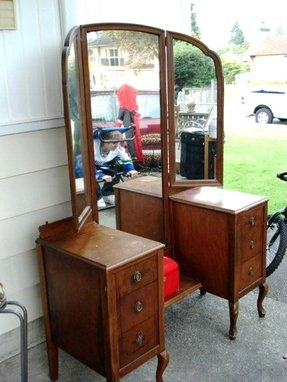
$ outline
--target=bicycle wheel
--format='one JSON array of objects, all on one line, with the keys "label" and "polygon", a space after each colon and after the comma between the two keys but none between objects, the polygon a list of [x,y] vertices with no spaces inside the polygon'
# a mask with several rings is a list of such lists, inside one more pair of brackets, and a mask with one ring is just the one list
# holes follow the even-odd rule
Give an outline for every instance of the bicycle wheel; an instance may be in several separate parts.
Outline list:
[{"label": "bicycle wheel", "polygon": [[279,266],[286,252],[287,244],[287,226],[285,223],[283,218],[280,215],[276,220],[267,230],[267,238],[266,261],[266,277],[270,276]]}]

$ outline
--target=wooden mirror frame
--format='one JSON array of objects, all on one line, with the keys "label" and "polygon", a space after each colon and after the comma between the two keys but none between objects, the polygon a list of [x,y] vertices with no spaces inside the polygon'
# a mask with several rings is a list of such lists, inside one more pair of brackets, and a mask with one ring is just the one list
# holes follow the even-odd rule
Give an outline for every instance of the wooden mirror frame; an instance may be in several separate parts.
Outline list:
[{"label": "wooden mirror frame", "polygon": [[[93,201],[93,187],[90,175],[91,162],[92,160],[90,155],[88,139],[88,132],[86,128],[87,122],[87,117],[85,109],[84,84],[84,74],[82,62],[82,50],[80,28],[75,26],[69,32],[64,43],[64,47],[62,51],[62,78],[63,100],[68,160],[72,211],[73,221],[73,228],[75,232],[79,231],[88,218],[97,219],[97,213]],[[75,86],[77,92],[75,101],[78,117],[78,121],[79,139],[81,148],[83,175],[82,183],[84,188],[80,192],[77,188],[75,169],[75,161],[76,157],[74,136],[75,124],[73,126],[73,118],[71,107],[71,99],[72,87],[70,79],[71,74],[69,64],[69,58],[72,53],[74,54]]]},{"label": "wooden mirror frame", "polygon": [[[220,58],[215,52],[211,50],[202,42],[192,37],[183,34],[172,32],[167,32],[167,63],[168,93],[168,111],[169,119],[168,123],[169,127],[169,156],[168,160],[170,176],[168,193],[172,194],[184,189],[199,186],[223,186],[223,113],[224,91],[224,82]],[[174,40],[180,40],[193,45],[203,52],[204,55],[211,58],[214,64],[215,70],[217,90],[217,127],[216,150],[216,158],[215,177],[211,179],[188,179],[181,181],[176,180],[176,170],[175,165],[176,161],[175,156],[175,136],[176,132],[175,119],[175,115],[174,64],[174,57],[173,44]]]},{"label": "wooden mirror frame", "polygon": [[[174,193],[191,187],[208,185],[217,186],[222,186],[223,180],[223,91],[224,87],[221,63],[219,57],[204,44],[198,40],[189,36],[142,25],[115,23],[94,24],[82,25],[71,30],[66,40],[63,52],[63,85],[65,116],[67,139],[72,206],[75,229],[79,230],[86,220],[90,218],[98,222],[98,211],[97,204],[93,146],[92,137],[91,100],[88,54],[87,33],[104,30],[125,30],[155,34],[159,37],[160,95],[161,119],[161,135],[162,163],[163,221],[167,245],[169,241],[169,228],[168,197]],[[173,42],[175,38],[194,45],[201,50],[204,54],[212,59],[214,63],[217,82],[217,149],[216,178],[212,179],[188,180],[181,182],[175,181],[175,160],[174,156],[175,130],[174,114],[175,116],[173,58]],[[77,60],[79,67],[80,106],[82,119],[81,128],[83,140],[82,145],[84,165],[86,169],[85,178],[85,193],[84,204],[80,203],[76,193],[73,145],[71,133],[71,128],[67,82],[67,53],[73,40],[77,41]]]}]

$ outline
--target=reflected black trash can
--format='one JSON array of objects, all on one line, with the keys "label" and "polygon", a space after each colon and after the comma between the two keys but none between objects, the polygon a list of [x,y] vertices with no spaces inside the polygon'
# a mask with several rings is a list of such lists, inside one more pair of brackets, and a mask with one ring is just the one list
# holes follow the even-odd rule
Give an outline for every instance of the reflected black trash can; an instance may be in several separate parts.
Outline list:
[{"label": "reflected black trash can", "polygon": [[[202,130],[195,130],[193,131],[183,131],[181,135],[181,143],[180,166],[180,175],[188,179],[205,179],[204,168],[205,137],[206,133]],[[209,146],[208,148],[209,152],[208,159],[209,157],[208,170],[208,179],[214,178],[214,167],[215,145],[215,141],[209,142]]]}]

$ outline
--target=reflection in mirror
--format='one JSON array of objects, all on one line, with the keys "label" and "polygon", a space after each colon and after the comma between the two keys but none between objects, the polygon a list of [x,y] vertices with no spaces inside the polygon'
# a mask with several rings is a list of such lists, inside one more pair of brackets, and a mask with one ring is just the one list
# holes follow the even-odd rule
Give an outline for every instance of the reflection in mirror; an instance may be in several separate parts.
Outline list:
[{"label": "reflection in mirror", "polygon": [[147,175],[161,178],[161,137],[160,104],[159,53],[159,38],[155,35],[138,31],[116,30],[102,30],[89,32],[87,37],[88,47],[91,106],[94,145],[95,167],[99,216],[100,223],[114,227],[115,223],[115,196],[114,187],[132,187],[139,177]]},{"label": "reflection in mirror", "polygon": [[77,53],[77,32],[71,32],[71,36],[68,36],[67,47],[63,51],[63,84],[65,116],[68,147],[69,162],[75,165],[70,167],[71,188],[73,215],[76,218],[75,225],[76,230],[80,226],[91,209],[91,204],[89,201],[89,197],[86,184],[87,162],[86,156],[83,149],[83,139],[82,135],[83,129],[83,125],[80,103],[80,85],[81,71],[79,67],[79,57]]},{"label": "reflection in mirror", "polygon": [[84,183],[83,172],[82,157],[81,140],[79,101],[79,90],[77,70],[76,62],[75,57],[75,46],[74,42],[71,46],[68,58],[68,87],[70,118],[70,122],[72,139],[74,160],[75,171],[76,185],[76,190],[77,194],[83,193],[85,188]]},{"label": "reflection in mirror", "polygon": [[175,157],[176,182],[183,182],[193,180],[216,179],[217,130],[217,85],[214,61],[197,47],[187,42],[175,39],[173,43],[173,59],[175,90]]}]

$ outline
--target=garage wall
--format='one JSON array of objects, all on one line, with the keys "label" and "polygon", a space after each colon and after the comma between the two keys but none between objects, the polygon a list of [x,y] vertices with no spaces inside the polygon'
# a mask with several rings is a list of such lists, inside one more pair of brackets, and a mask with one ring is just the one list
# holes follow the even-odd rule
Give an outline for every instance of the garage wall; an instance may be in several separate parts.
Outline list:
[{"label": "garage wall", "polygon": [[[17,24],[16,30],[0,30],[0,195],[0,281],[5,286],[8,299],[19,301],[27,307],[29,322],[42,316],[39,292],[35,243],[39,224],[71,215],[69,186],[67,170],[67,160],[63,114],[60,67],[62,40],[58,1],[33,0],[15,1]],[[13,315],[1,315],[0,335],[19,326],[19,320]],[[0,357],[10,348],[5,342],[0,340]]]},{"label": "garage wall", "polygon": [[[0,190],[0,279],[7,291],[7,297],[11,300],[18,300],[28,307],[30,321],[41,315],[38,288],[38,279],[37,264],[35,256],[35,240],[38,235],[38,226],[47,222],[71,215],[69,186],[64,128],[57,128],[0,137]],[[13,323],[8,315],[1,316],[0,334],[14,327]]]},{"label": "garage wall", "polygon": [[[10,31],[0,30],[0,205],[0,280],[5,286],[8,300],[15,300],[24,304],[28,310],[29,328],[29,339],[33,337],[33,330],[31,324],[42,316],[35,248],[35,240],[38,235],[38,226],[47,222],[54,221],[71,215],[70,198],[61,87],[61,53],[64,37],[71,27],[80,23],[112,21],[145,24],[176,31],[188,33],[190,21],[189,10],[190,0],[158,1],[137,2],[136,8],[134,0],[112,0],[108,2],[104,0],[20,0],[15,2],[16,6],[17,29]],[[0,361],[19,351],[19,335],[15,328],[19,326],[19,321],[15,316],[1,314],[0,337]],[[158,4],[160,4],[165,17],[159,17]],[[14,346],[9,346],[10,338]]]},{"label": "garage wall", "polygon": [[61,90],[61,55],[62,39],[59,18],[58,0],[41,0],[16,1],[17,30],[0,31],[0,121],[0,135],[34,129],[47,128],[47,123],[43,123],[40,127],[40,122],[48,121],[48,127],[56,124],[56,120],[63,118],[63,112]]}]

